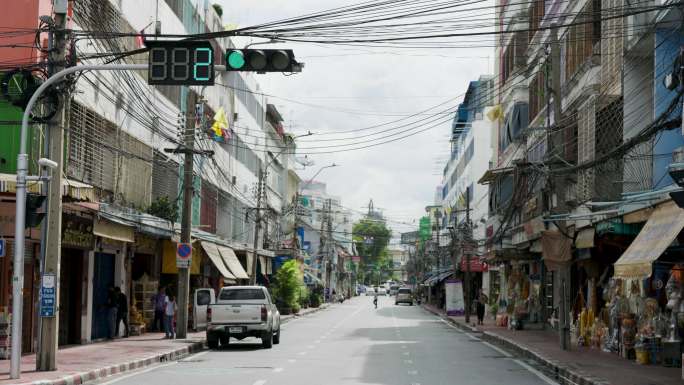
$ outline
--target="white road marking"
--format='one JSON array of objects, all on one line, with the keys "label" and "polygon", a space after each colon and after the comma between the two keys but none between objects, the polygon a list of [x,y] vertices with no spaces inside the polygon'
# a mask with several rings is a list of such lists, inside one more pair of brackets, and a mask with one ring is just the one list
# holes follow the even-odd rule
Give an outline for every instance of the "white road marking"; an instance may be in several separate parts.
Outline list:
[{"label": "white road marking", "polygon": [[177,364],[177,362],[171,362],[166,364],[153,366],[152,367],[119,377],[109,381],[98,384],[101,385],[107,385],[115,383],[128,378],[148,372],[164,367],[165,367]]},{"label": "white road marking", "polygon": [[412,370],[408,371],[408,374],[411,375],[417,375],[418,373],[418,371],[416,370]]},{"label": "white road marking", "polygon": [[319,339],[315,341],[313,342],[317,344],[321,343],[321,339]]},{"label": "white road marking", "polygon": [[403,352],[403,355],[407,355],[406,356],[410,355],[410,352]]},{"label": "white road marking", "polygon": [[498,352],[508,358],[512,357],[513,355],[502,349],[488,342],[484,341],[483,340],[483,344]]},{"label": "white road marking", "polygon": [[284,369],[285,368],[279,367],[275,368],[274,367],[274,372],[282,372]]},{"label": "white road marking", "polygon": [[411,360],[404,360],[404,363],[408,365],[413,364],[413,361]]},{"label": "white road marking", "polygon": [[512,360],[517,363],[524,368],[545,382],[550,385],[559,385],[558,383],[547,376],[540,372],[521,360],[517,359]]},{"label": "white road marking", "polygon": [[264,380],[259,380],[255,382],[254,381],[253,385],[263,385],[268,381]]},{"label": "white road marking", "polygon": [[408,347],[406,345],[402,345],[401,347],[402,349],[406,349]]},{"label": "white road marking", "polygon": [[308,350],[309,349],[313,349],[315,347],[312,345],[307,345]]},{"label": "white road marking", "polygon": [[190,355],[186,357],[185,356],[183,360],[179,360],[179,362],[183,362],[186,358],[189,358],[193,360],[197,358],[198,357],[202,356],[209,353],[210,351],[208,350],[206,351],[200,352],[196,354]]},{"label": "white road marking", "polygon": [[291,363],[295,363],[296,361],[296,359],[288,359],[288,362]]},{"label": "white road marking", "polygon": [[305,352],[300,352],[297,354],[304,356],[302,355],[306,355],[307,352],[303,351]]}]

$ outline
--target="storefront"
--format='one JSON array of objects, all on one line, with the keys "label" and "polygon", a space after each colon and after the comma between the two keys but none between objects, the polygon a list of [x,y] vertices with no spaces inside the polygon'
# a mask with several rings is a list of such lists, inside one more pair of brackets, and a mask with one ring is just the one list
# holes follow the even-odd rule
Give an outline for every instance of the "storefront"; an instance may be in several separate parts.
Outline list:
[{"label": "storefront", "polygon": [[684,335],[684,250],[679,246],[683,240],[680,232],[684,226],[684,210],[680,208],[671,200],[657,206],[650,215],[646,223],[635,239],[614,265],[614,276],[605,294],[606,305],[596,323],[580,321],[579,336],[601,345],[607,350],[620,353],[624,358],[633,359],[642,364],[661,364],[667,366],[681,366],[682,339]]},{"label": "storefront", "polygon": [[58,345],[67,345],[84,343],[88,341],[88,334],[84,332],[84,324],[87,320],[88,312],[88,283],[89,256],[95,246],[95,236],[93,232],[93,212],[74,209],[64,213],[62,217],[62,246],[60,264],[60,283],[59,330]]}]

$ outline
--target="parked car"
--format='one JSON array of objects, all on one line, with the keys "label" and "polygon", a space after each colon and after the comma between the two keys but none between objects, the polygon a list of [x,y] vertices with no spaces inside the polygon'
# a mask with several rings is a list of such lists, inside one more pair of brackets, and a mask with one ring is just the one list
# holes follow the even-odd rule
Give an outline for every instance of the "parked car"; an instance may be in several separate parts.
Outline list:
[{"label": "parked car", "polygon": [[399,290],[400,286],[398,285],[391,285],[389,291],[389,295],[392,296],[396,295],[398,290]]},{"label": "parked car", "polygon": [[399,288],[395,299],[395,305],[397,305],[401,303],[406,303],[410,305],[413,305],[413,296],[410,288]]},{"label": "parked car", "polygon": [[261,339],[263,348],[271,348],[273,344],[280,344],[280,315],[267,289],[260,286],[230,286],[221,289],[215,303],[210,304],[207,308],[207,325],[206,338],[209,349],[217,349],[219,345],[227,346],[231,337],[241,340],[247,337],[256,337]]}]

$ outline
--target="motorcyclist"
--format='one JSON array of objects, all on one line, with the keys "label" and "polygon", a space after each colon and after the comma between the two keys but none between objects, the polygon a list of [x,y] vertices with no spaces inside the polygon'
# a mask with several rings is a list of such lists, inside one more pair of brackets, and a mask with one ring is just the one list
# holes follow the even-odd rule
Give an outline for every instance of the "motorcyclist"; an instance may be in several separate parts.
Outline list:
[{"label": "motorcyclist", "polygon": [[376,309],[377,309],[378,299],[378,290],[379,289],[375,288],[373,294],[374,300],[373,298],[373,303]]}]

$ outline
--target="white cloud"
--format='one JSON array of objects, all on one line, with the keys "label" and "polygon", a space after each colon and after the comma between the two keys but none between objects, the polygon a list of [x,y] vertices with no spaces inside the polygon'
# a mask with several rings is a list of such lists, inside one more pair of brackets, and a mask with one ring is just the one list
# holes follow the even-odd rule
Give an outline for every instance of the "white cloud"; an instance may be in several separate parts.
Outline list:
[{"label": "white cloud", "polygon": [[[307,103],[327,106],[331,109],[343,109],[391,114],[414,113],[464,93],[470,81],[492,71],[493,53],[492,48],[426,50],[374,49],[298,44],[287,44],[306,65],[303,72],[294,76],[285,77],[281,74],[258,75],[261,87],[267,93]],[[448,151],[449,145],[445,138],[450,129],[450,123],[444,123],[439,127],[397,142],[362,150],[332,154],[310,155],[317,163],[302,173],[304,179],[310,177],[322,166],[335,162],[343,166],[323,171],[317,179],[327,182],[330,193],[341,197],[345,206],[360,210],[373,198],[376,207],[384,208],[388,217],[403,221],[423,215],[425,206],[433,202],[435,187],[442,177],[432,173],[443,166],[435,165],[435,158]],[[307,0],[250,0],[221,0],[224,10],[224,22],[246,26],[351,4],[353,1],[329,0],[324,2]],[[374,116],[335,112],[328,109],[315,108],[278,99],[269,99],[280,111],[294,132],[330,132],[355,129],[398,119],[398,116]],[[300,147],[330,144],[330,142],[310,143],[325,136],[311,136]]]}]

